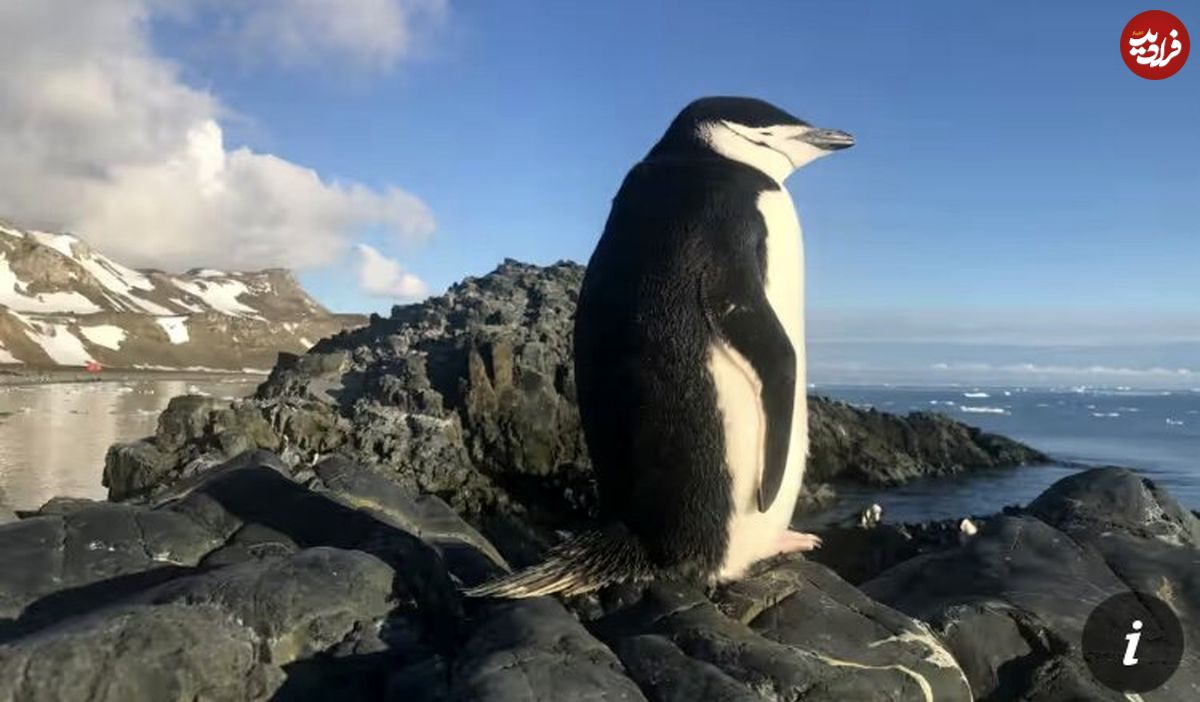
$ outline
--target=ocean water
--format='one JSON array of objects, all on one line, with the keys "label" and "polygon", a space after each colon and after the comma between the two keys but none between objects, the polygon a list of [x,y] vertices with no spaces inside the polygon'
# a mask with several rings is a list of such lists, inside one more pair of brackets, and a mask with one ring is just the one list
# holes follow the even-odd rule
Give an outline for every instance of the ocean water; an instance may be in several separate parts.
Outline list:
[{"label": "ocean water", "polygon": [[[1093,465],[1118,465],[1133,468],[1170,490],[1185,507],[1200,510],[1200,390],[1140,391],[1129,388],[1098,389],[1085,387],[1050,389],[1015,387],[896,387],[817,385],[811,392],[901,415],[916,410],[940,412],[983,429],[1017,439],[1057,459]],[[798,521],[824,521],[849,514],[875,501],[885,508],[885,520],[906,521],[991,514],[1006,505],[1026,503],[1055,481],[1079,470],[1052,466],[1035,466],[1010,469],[978,471],[948,479],[924,480],[885,490],[845,488],[839,491],[843,499],[831,514],[804,516]]]},{"label": "ocean water", "polygon": [[0,385],[0,495],[9,508],[34,510],[51,497],[62,496],[104,499],[108,492],[101,484],[105,453],[111,444],[144,437],[154,433],[158,416],[173,396],[200,393],[223,398],[242,397],[254,391],[262,376],[199,381],[179,380],[148,380],[124,382],[57,383],[37,385]]}]

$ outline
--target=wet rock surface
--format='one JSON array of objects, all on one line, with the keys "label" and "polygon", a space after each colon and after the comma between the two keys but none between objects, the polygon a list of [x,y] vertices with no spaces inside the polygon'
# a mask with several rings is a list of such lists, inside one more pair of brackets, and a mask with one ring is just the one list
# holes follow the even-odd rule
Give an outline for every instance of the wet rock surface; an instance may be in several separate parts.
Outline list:
[{"label": "wet rock surface", "polygon": [[[321,699],[439,700],[824,700],[1124,699],[1093,681],[1080,654],[1080,631],[1092,608],[1109,595],[1134,589],[1155,593],[1176,609],[1190,640],[1199,640],[1200,551],[1177,536],[1195,526],[1163,490],[1128,471],[1105,468],[1062,480],[1026,509],[989,517],[976,534],[950,537],[950,525],[896,527],[893,537],[910,539],[915,556],[897,556],[858,588],[826,565],[798,556],[762,563],[746,579],[707,590],[672,581],[614,588],[566,602],[544,597],[512,602],[462,599],[460,589],[503,572],[505,560],[490,541],[439,498],[401,487],[377,469],[334,456],[319,462],[300,477],[274,453],[253,450],[174,487],[149,505],[59,501],[0,530],[0,700]],[[1144,490],[1154,504],[1108,520],[1100,533],[1078,520],[1124,490]],[[1190,651],[1169,684],[1142,699],[1189,700],[1200,694],[1200,660]],[[866,536],[848,548],[870,553],[890,526],[857,529]]]},{"label": "wet rock surface", "polygon": [[[1050,487],[1022,513],[996,516],[961,545],[914,558],[887,570],[862,585],[863,593],[929,623],[966,672],[977,697],[1000,699],[1126,699],[1122,695],[1098,685],[1085,667],[1081,642],[1084,624],[1095,607],[1112,595],[1135,590],[1163,599],[1181,620],[1188,641],[1200,641],[1200,620],[1196,617],[1200,598],[1200,550],[1179,535],[1195,532],[1195,517],[1180,508],[1166,491],[1129,470],[1102,467],[1070,476]],[[1174,677],[1144,699],[1193,699],[1200,694],[1200,653],[1190,647]]]}]

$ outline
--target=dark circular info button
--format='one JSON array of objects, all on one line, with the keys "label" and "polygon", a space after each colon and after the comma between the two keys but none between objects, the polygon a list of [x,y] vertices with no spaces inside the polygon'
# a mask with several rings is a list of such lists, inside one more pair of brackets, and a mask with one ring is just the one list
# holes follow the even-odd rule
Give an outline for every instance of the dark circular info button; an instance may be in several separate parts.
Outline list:
[{"label": "dark circular info button", "polygon": [[1184,633],[1181,623],[1171,608],[1163,601],[1147,593],[1129,592],[1112,596],[1096,607],[1086,621],[1082,637],[1083,656],[1093,676],[1104,685],[1118,692],[1142,693],[1158,688],[1172,676],[1180,664],[1184,646]]}]

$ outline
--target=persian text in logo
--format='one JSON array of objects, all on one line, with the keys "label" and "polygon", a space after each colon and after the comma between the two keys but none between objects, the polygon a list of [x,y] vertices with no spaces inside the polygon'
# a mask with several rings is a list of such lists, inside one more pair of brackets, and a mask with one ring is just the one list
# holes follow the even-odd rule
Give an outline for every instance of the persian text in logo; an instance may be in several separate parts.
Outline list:
[{"label": "persian text in logo", "polygon": [[1121,34],[1121,52],[1126,65],[1137,75],[1145,79],[1158,80],[1167,78],[1178,72],[1186,62],[1190,51],[1190,40],[1186,28],[1176,16],[1162,10],[1149,10],[1139,14],[1129,21]]}]

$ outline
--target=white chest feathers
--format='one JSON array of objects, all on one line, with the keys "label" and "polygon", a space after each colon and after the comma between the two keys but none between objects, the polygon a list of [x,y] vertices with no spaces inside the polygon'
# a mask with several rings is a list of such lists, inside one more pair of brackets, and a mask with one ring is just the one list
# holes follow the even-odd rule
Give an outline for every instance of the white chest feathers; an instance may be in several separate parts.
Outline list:
[{"label": "white chest feathers", "polygon": [[790,195],[782,189],[760,193],[757,206],[767,228],[765,292],[771,306],[791,341],[797,360],[795,393],[789,450],[783,481],[775,500],[766,512],[758,512],[756,496],[764,465],[767,418],[761,399],[761,381],[748,361],[733,348],[721,342],[714,343],[710,351],[709,366],[717,393],[717,404],[724,430],[726,467],[731,477],[733,509],[728,524],[728,549],[719,577],[723,579],[737,578],[754,562],[778,553],[780,538],[788,528],[800,489],[808,450],[804,332],[804,272],[802,239],[799,222]]}]

